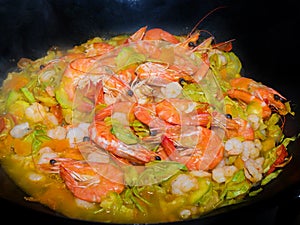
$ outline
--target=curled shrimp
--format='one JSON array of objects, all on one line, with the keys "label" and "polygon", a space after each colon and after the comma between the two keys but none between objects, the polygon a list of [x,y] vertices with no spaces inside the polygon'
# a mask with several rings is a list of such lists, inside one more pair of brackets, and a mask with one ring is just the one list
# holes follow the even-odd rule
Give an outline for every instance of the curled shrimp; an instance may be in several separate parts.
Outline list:
[{"label": "curled shrimp", "polygon": [[193,146],[183,146],[183,143],[180,143],[166,136],[162,136],[162,145],[165,151],[171,160],[177,161],[182,163],[186,165],[189,170],[203,170],[208,171],[212,169],[217,166],[219,162],[223,159],[224,150],[224,146],[222,140],[214,131],[204,127],[199,126],[191,130],[189,128],[186,134],[181,134],[185,139],[190,138]]},{"label": "curled shrimp", "polygon": [[179,41],[175,36],[168,32],[160,28],[154,28],[145,32],[145,34],[143,38],[145,40],[162,40],[175,44],[179,43]]},{"label": "curled shrimp", "polygon": [[[131,162],[139,164],[143,164],[155,160],[155,153],[150,151],[139,143],[135,142],[131,144],[127,144],[116,137],[111,131],[113,125],[109,125],[103,120],[108,116],[114,116],[119,117],[119,120],[128,127],[128,110],[131,111],[132,103],[130,102],[118,102],[120,103],[113,104],[100,111],[96,114],[93,122],[89,128],[89,135],[92,141],[96,143],[100,147],[113,154],[122,158],[128,159]],[[132,135],[133,139],[135,137],[133,133]]]},{"label": "curled shrimp", "polygon": [[249,78],[244,77],[240,77],[231,80],[230,83],[232,88],[227,91],[228,95],[232,98],[238,99],[248,104],[253,103],[257,104],[261,107],[261,111],[262,118],[267,118],[271,115],[272,111],[270,107],[274,107],[281,115],[285,115],[289,112],[284,103],[287,99],[273,89],[266,86]]},{"label": "curled shrimp", "polygon": [[67,186],[70,191],[78,198],[91,202],[101,202],[103,197],[105,197],[108,193],[112,191],[117,193],[121,193],[125,187],[123,179],[123,172],[115,166],[111,164],[103,163],[90,163],[79,161],[68,161],[60,163],[60,176],[64,179]]},{"label": "curled shrimp", "polygon": [[124,180],[124,174],[122,170],[110,163],[101,163],[82,161],[78,160],[53,158],[51,161],[51,165],[64,181],[67,187],[72,193],[76,197],[84,201],[100,203],[105,196],[110,192],[120,193],[125,189]]},{"label": "curled shrimp", "polygon": [[101,202],[103,198],[110,192],[114,192],[119,193],[123,191],[125,187],[124,182],[124,173],[120,168],[112,164],[108,157],[104,152],[101,154],[93,144],[88,142],[86,143],[82,143],[79,154],[86,154],[86,161],[82,155],[76,159],[69,156],[63,157],[64,153],[59,153],[54,151],[49,147],[44,147],[38,151],[37,166],[42,172],[59,174],[65,183],[67,188],[71,191],[74,196],[82,200],[90,202]]},{"label": "curled shrimp", "polygon": [[185,174],[180,174],[172,181],[171,186],[172,187],[171,192],[176,195],[182,195],[192,190],[196,190],[198,188],[198,184],[197,179],[193,176]]}]

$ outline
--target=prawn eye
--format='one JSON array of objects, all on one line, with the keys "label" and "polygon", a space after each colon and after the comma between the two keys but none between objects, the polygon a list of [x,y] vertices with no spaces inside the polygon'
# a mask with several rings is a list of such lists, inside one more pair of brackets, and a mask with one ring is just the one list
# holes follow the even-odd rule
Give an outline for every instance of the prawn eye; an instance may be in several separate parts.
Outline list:
[{"label": "prawn eye", "polygon": [[188,83],[187,82],[184,78],[179,78],[179,83],[182,87],[183,86]]},{"label": "prawn eye", "polygon": [[54,165],[57,161],[54,159],[50,159],[49,163],[52,165]]},{"label": "prawn eye", "polygon": [[133,96],[134,93],[130,88],[127,92],[127,93],[130,97]]},{"label": "prawn eye", "polygon": [[225,117],[228,119],[232,119],[232,115],[230,114],[225,114]]},{"label": "prawn eye", "polygon": [[284,102],[284,99],[279,96],[278,94],[274,94],[274,100],[282,102]]},{"label": "prawn eye", "polygon": [[188,45],[190,48],[193,48],[197,46],[196,43],[192,42],[189,42]]},{"label": "prawn eye", "polygon": [[155,160],[161,161],[159,160],[161,160],[161,157],[159,156],[155,156]]},{"label": "prawn eye", "polygon": [[158,131],[156,130],[150,130],[150,136],[154,136],[158,134]]},{"label": "prawn eye", "polygon": [[87,142],[90,141],[90,137],[86,136],[83,137],[83,142]]}]

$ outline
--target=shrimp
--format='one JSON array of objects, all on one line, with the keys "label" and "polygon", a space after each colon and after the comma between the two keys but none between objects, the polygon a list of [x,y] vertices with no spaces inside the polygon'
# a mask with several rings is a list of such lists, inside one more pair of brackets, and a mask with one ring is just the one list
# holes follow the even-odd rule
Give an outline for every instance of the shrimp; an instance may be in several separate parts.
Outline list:
[{"label": "shrimp", "polygon": [[232,165],[229,166],[217,167],[212,170],[212,179],[219,183],[221,183],[226,182],[227,178],[233,176],[234,173],[238,171],[237,167],[236,167]]},{"label": "shrimp", "polygon": [[70,61],[65,71],[63,76],[66,77],[74,79],[82,75],[85,75],[89,73],[96,72],[93,67],[94,66],[96,61],[97,61],[96,58],[92,57],[79,57],[81,58],[76,58]]},{"label": "shrimp", "polygon": [[179,46],[189,50],[192,45],[193,42],[195,46],[198,40],[200,35],[200,31],[193,32],[193,34],[189,36],[185,39],[182,42],[179,38],[172,34],[167,31],[160,28],[154,28],[147,30],[147,26],[144,26],[139,29],[126,40],[125,43],[129,43],[136,42],[142,40],[149,41],[158,41],[156,40],[164,41],[168,42],[175,45],[175,46]]},{"label": "shrimp", "polygon": [[[102,80],[103,86],[103,97],[104,103],[106,103],[110,104],[114,103],[118,100],[124,99],[125,101],[130,99],[132,97],[134,98],[133,94],[134,94],[130,87],[129,83],[131,82],[130,74],[129,76],[123,79],[128,79],[126,80],[122,80],[119,75],[111,75],[109,76],[103,76]],[[124,74],[126,76],[125,71]],[[135,99],[132,100],[135,101]]]},{"label": "shrimp", "polygon": [[247,140],[243,141],[241,140],[237,137],[233,137],[226,141],[225,146],[225,152],[229,155],[240,155],[242,160],[245,161],[249,159],[255,159],[259,157],[262,149],[262,145],[259,139],[254,139],[253,141]]},{"label": "shrimp", "polygon": [[85,52],[86,57],[93,57],[97,56],[98,57],[107,53],[114,49],[115,47],[107,43],[103,42],[94,42],[96,43],[89,44],[86,49]]},{"label": "shrimp", "polygon": [[106,150],[111,153],[123,158],[127,159],[133,163],[140,164],[146,163],[155,160],[155,155],[151,153],[152,152],[139,144],[129,145],[121,141],[115,136],[111,132],[111,127],[107,126],[104,121],[99,121],[93,123],[90,129],[90,135],[92,140],[100,147]]},{"label": "shrimp", "polygon": [[168,65],[164,64],[157,63],[151,62],[147,62],[138,66],[135,71],[137,75],[140,80],[146,80],[146,83],[149,84],[156,86],[163,86],[169,83],[174,81],[178,82],[180,78],[184,76],[178,71],[168,68]]},{"label": "shrimp", "polygon": [[160,137],[165,134],[170,137],[179,138],[184,125],[185,126],[189,127],[191,130],[196,129],[195,126],[208,126],[210,114],[206,112],[199,112],[195,109],[196,103],[185,99],[165,99],[161,101],[156,103],[136,104],[133,108],[133,112],[136,118],[140,121],[148,126],[150,130],[150,134],[156,137]]},{"label": "shrimp", "polygon": [[149,140],[150,142],[159,144],[161,141],[161,136],[165,134],[169,136],[176,137],[178,137],[180,133],[181,127],[180,125],[176,125],[169,123],[163,119],[159,118],[156,112],[156,104],[154,103],[147,103],[145,104],[136,104],[133,108],[133,112],[135,116],[139,121],[148,126],[150,132],[150,136],[142,138],[142,141],[148,142]]},{"label": "shrimp", "polygon": [[[61,177],[64,181],[67,187],[72,193],[75,197],[89,202],[93,202],[100,203],[105,196],[110,192],[120,193],[125,189],[124,180],[124,174],[122,170],[112,164],[108,163],[100,163],[83,161],[73,160],[64,160],[61,162],[59,162],[59,173]],[[56,163],[55,159],[53,164],[57,164]]]},{"label": "shrimp", "polygon": [[161,40],[169,42],[173,44],[175,44],[179,43],[179,41],[175,36],[168,32],[162,29],[158,28],[154,28],[147,31],[146,32],[143,38],[143,40]]},{"label": "shrimp", "polygon": [[144,36],[147,29],[147,26],[143,26],[145,27],[142,27],[139,29],[128,38],[126,39],[124,43],[126,44],[129,43],[135,42],[143,39]]},{"label": "shrimp", "polygon": [[264,158],[260,157],[262,158],[253,159],[249,159],[245,161],[244,166],[244,171],[246,178],[252,182],[253,183],[259,182],[263,177],[263,166]]},{"label": "shrimp", "polygon": [[253,128],[249,122],[248,121],[241,118],[235,117],[237,118],[227,119],[226,122],[226,127],[225,131],[227,139],[228,138],[237,137],[241,137],[246,140],[254,140],[255,136],[255,133]]},{"label": "shrimp", "polygon": [[196,31],[183,41],[177,45],[184,48],[184,49],[188,49],[192,48],[192,51],[194,51],[198,48],[196,47],[195,47],[198,40],[200,36],[200,32],[198,31]]},{"label": "shrimp", "polygon": [[242,153],[243,151],[243,146],[242,142],[239,138],[235,137],[234,137],[230,138],[230,139],[226,141],[225,146],[225,152],[229,155],[238,155]]},{"label": "shrimp", "polygon": [[122,192],[125,188],[124,181],[124,173],[120,168],[112,164],[108,155],[98,149],[90,142],[84,142],[81,146],[81,150],[77,152],[78,156],[73,155],[73,157],[67,153],[67,155],[56,152],[49,147],[44,147],[39,151],[36,165],[42,172],[59,174],[65,183],[67,187],[76,198],[90,202],[95,202],[99,203],[108,193],[112,191],[118,193]]},{"label": "shrimp", "polygon": [[[119,95],[122,93],[124,97],[123,91],[129,90],[129,83],[135,78],[134,72],[130,68],[125,70],[119,71],[116,75],[113,70],[106,65],[106,62],[103,62],[96,57],[85,57],[81,58],[78,58],[70,62],[67,67],[64,73],[62,80],[62,89],[66,92],[69,102],[73,102],[72,106],[78,110],[82,112],[90,112],[93,108],[95,104],[102,103],[114,103]],[[101,102],[99,96],[101,96]]]},{"label": "shrimp", "polygon": [[185,174],[180,174],[172,181],[171,185],[172,189],[171,190],[172,194],[178,195],[182,195],[192,190],[194,190],[198,189],[198,183],[197,179],[193,176]]},{"label": "shrimp", "polygon": [[211,114],[206,111],[197,110],[197,103],[194,102],[186,99],[167,99],[169,100],[164,99],[156,104],[156,112],[159,118],[168,122],[168,123],[180,125],[195,126],[199,125],[200,126],[207,126],[211,120]]},{"label": "shrimp", "polygon": [[[127,144],[117,138],[111,131],[114,125],[108,125],[104,120],[107,116],[120,117],[115,119],[119,119],[123,123],[124,127],[129,126],[128,114],[128,110],[131,111],[132,106],[132,102],[119,102],[109,106],[102,110],[97,113],[93,122],[89,128],[89,135],[92,141],[94,141],[96,145],[117,156],[128,159],[131,162],[137,164],[143,164],[155,160],[155,153],[149,150],[136,141],[133,143]],[[135,136],[132,132],[132,136],[133,140]]]},{"label": "shrimp", "polygon": [[37,155],[36,164],[37,168],[42,171],[44,172],[51,173],[59,173],[59,169],[57,165],[54,166],[51,162],[54,160],[52,159],[58,159],[60,155],[51,148],[47,146],[40,149]]},{"label": "shrimp", "polygon": [[131,64],[133,65],[128,66],[125,68],[118,71],[117,70],[117,75],[120,79],[122,81],[126,84],[128,85],[133,82],[132,81],[136,79],[136,76],[135,71],[137,67],[137,65],[135,64]]},{"label": "shrimp", "polygon": [[71,147],[75,147],[77,143],[83,142],[84,138],[88,136],[88,132],[87,132],[89,125],[89,123],[81,123],[75,126],[74,125],[70,126],[66,129],[66,137],[69,141],[69,143]]},{"label": "shrimp", "polygon": [[[200,31],[196,31],[191,34],[191,35],[186,37],[183,41],[181,41],[174,35],[162,29],[158,28],[154,28],[145,32],[145,34],[143,38],[143,40],[161,40],[166,41],[175,45],[183,48],[187,50],[191,49],[194,51],[200,48],[210,45],[213,38],[209,38],[202,43],[204,44],[195,45],[198,40],[200,36]],[[221,46],[221,44],[214,46],[216,47]]]},{"label": "shrimp", "polygon": [[243,144],[243,152],[241,158],[244,161],[248,160],[249,158],[254,159],[258,158],[260,156],[261,148],[262,150],[262,145],[259,139],[255,139],[254,141],[244,141]]},{"label": "shrimp", "polygon": [[96,66],[98,62],[94,59],[90,58],[79,58],[70,62],[66,68],[62,77],[60,85],[56,91],[56,97],[61,104],[66,108],[79,110],[79,112],[88,113],[92,111],[94,107],[95,94],[98,93],[99,84],[103,75],[104,68],[100,66]]},{"label": "shrimp", "polygon": [[262,109],[262,118],[267,118],[271,115],[272,111],[270,107],[274,107],[282,115],[287,115],[288,111],[284,103],[287,99],[273,89],[266,86],[249,78],[244,77],[240,77],[231,80],[230,83],[232,88],[227,91],[229,97],[233,98],[238,99],[248,104],[252,102],[256,103],[260,105]]},{"label": "shrimp", "polygon": [[[174,53],[170,52],[167,54],[173,59],[166,59],[165,62],[146,62],[140,65],[136,68],[136,72],[137,76],[141,81],[146,80],[147,84],[155,86],[164,86],[171,82],[179,82],[180,79],[183,79],[189,82],[193,82],[200,81],[205,74],[209,71],[209,65],[201,59],[194,56],[190,53],[185,50],[177,49],[174,46],[169,49],[173,49]],[[160,55],[155,58],[157,58],[161,61]]]},{"label": "shrimp", "polygon": [[143,123],[149,126],[162,127],[168,125],[165,122],[157,117],[156,110],[156,104],[154,103],[147,103],[143,104],[136,104],[133,109],[133,112],[136,118]]},{"label": "shrimp", "polygon": [[[160,86],[170,82],[170,81],[174,81],[178,82],[178,79],[184,77],[187,79],[191,79],[194,74],[198,73],[198,76],[204,76],[207,72],[209,68],[208,62],[203,62],[199,57],[195,57],[189,47],[190,43],[197,41],[199,34],[195,34],[181,42],[174,36],[160,29],[155,28],[145,32],[144,36],[141,34],[138,35],[140,42],[131,42],[130,46],[135,48],[137,52],[141,53],[148,58],[152,59],[151,61],[140,64],[136,70],[138,77],[142,80],[149,79],[148,83]],[[160,37],[159,33],[169,34],[168,37]],[[167,43],[162,43],[161,40],[167,40]],[[137,31],[144,33],[144,29]],[[202,48],[205,48],[206,44],[203,44]],[[169,40],[168,38],[170,36],[173,37]],[[154,58],[156,62],[153,62]]]},{"label": "shrimp", "polygon": [[141,64],[136,68],[135,73],[137,76],[135,81],[131,85],[138,98],[138,102],[142,103],[146,103],[152,100],[157,101],[164,98],[177,97],[181,96],[182,89],[182,85],[181,87],[178,80],[183,79],[187,81],[193,79],[187,73],[177,68],[173,65],[169,65],[165,63],[146,62],[146,63]]},{"label": "shrimp", "polygon": [[[218,165],[218,164],[223,158],[224,150],[224,146],[222,140],[214,131],[204,127],[198,126],[194,132],[191,132],[189,128],[185,135],[183,131],[183,139],[188,138],[192,140],[192,146],[185,146],[178,141],[173,140],[165,135],[162,136],[162,141],[161,143],[165,151],[171,160],[177,161],[186,165],[189,170],[200,170],[209,171]],[[187,142],[184,142],[186,145]]]},{"label": "shrimp", "polygon": [[42,104],[35,102],[30,105],[30,106],[25,109],[25,115],[27,119],[35,123],[43,121],[45,119],[46,113],[45,107]]},{"label": "shrimp", "polygon": [[251,126],[247,121],[240,118],[226,118],[225,115],[219,115],[214,112],[210,113],[206,107],[198,108],[199,103],[194,102],[186,99],[165,99],[161,101],[156,103],[139,104],[134,107],[134,113],[137,118],[142,122],[146,124],[151,128],[157,128],[161,131],[163,130],[170,135],[175,135],[176,137],[176,133],[182,129],[174,126],[201,126],[209,128],[210,127],[220,127],[224,129],[227,138],[239,136],[246,140],[254,140],[254,130]]},{"label": "shrimp", "polygon": [[50,129],[47,131],[47,136],[48,136],[53,139],[56,139],[61,140],[66,138],[67,130],[65,127],[61,126],[57,126],[57,127]]},{"label": "shrimp", "polygon": [[14,126],[10,131],[11,132],[9,132],[12,137],[17,138],[22,138],[31,132],[33,130],[30,127],[28,122],[23,122],[25,123],[21,123]]}]

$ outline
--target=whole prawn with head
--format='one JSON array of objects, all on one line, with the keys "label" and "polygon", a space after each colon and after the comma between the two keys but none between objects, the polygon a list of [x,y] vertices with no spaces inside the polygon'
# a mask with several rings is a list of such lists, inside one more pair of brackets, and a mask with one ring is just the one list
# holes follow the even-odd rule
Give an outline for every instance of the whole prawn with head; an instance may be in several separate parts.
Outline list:
[{"label": "whole prawn with head", "polygon": [[130,122],[132,119],[132,109],[135,103],[129,102],[117,102],[108,106],[96,113],[94,120],[89,128],[89,135],[92,141],[100,147],[104,149],[115,156],[120,157],[126,159],[129,163],[138,164],[144,164],[151,161],[155,160],[157,155],[153,152],[142,145],[139,141],[138,137],[131,131],[130,126]]},{"label": "whole prawn with head", "polygon": [[196,110],[196,103],[185,99],[169,99],[153,104],[137,105],[134,109],[134,113],[137,118],[152,129],[161,131],[154,134],[160,137],[160,143],[162,147],[158,152],[165,159],[179,162],[184,164],[191,170],[211,170],[222,160],[223,156],[224,148],[222,140],[216,132],[208,128],[212,115],[205,111],[201,112]]}]

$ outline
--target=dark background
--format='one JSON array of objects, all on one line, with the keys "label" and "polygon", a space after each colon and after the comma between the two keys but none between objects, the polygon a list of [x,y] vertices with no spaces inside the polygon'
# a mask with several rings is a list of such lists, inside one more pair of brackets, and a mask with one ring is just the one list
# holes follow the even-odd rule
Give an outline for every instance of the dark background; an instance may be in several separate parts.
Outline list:
[{"label": "dark background", "polygon": [[[176,34],[186,34],[190,32],[200,19],[213,9],[220,8],[204,19],[199,25],[199,29],[208,31],[214,35],[217,42],[235,39],[233,43],[233,50],[239,57],[243,66],[242,75],[254,78],[272,87],[292,101],[292,105],[298,114],[300,101],[300,91],[298,83],[299,75],[299,16],[300,12],[297,0],[274,1],[201,0],[58,0],[0,0],[0,79],[4,79],[7,72],[14,70],[17,62],[20,57],[35,59],[43,56],[50,47],[57,46],[61,48],[67,48],[82,43],[95,36],[102,36],[109,37],[116,34],[132,32],[143,26],[154,27],[160,27]],[[279,180],[271,185],[265,191],[262,198],[248,205],[229,208],[213,217],[205,219],[186,222],[185,224],[271,224],[300,224],[300,174],[299,158],[300,144],[298,140],[291,148],[294,155],[294,160],[286,169]],[[29,204],[24,202],[22,198],[24,194],[14,186],[1,170],[0,177],[0,192],[1,220],[16,224],[19,220],[27,224],[96,224],[67,219],[56,214],[37,204]],[[299,132],[299,118],[292,121],[293,125],[286,131],[290,136]]]}]

